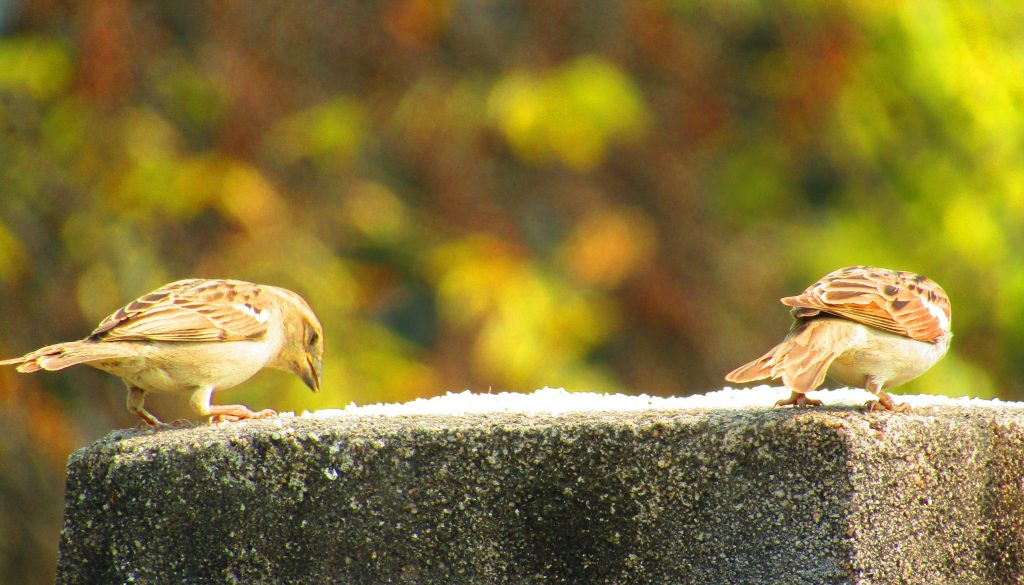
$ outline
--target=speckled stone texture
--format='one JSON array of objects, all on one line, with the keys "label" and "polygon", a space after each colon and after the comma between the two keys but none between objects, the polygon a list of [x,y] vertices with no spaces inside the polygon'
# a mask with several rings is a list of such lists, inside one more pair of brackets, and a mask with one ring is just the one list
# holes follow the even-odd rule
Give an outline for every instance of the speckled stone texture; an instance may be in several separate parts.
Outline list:
[{"label": "speckled stone texture", "polygon": [[58,583],[649,583],[753,584],[900,583],[942,584],[1017,583],[1024,579],[1024,409],[940,407],[917,408],[913,414],[862,413],[852,409],[744,409],[577,413],[567,415],[483,414],[452,416],[285,418],[225,426],[114,433],[70,459]]}]

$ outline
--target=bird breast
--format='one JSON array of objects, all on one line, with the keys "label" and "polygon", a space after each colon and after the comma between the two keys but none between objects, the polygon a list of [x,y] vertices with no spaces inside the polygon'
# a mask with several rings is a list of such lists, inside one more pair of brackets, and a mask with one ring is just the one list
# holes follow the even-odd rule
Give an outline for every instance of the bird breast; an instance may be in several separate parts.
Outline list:
[{"label": "bird breast", "polygon": [[148,342],[134,358],[90,364],[120,377],[130,384],[149,391],[167,393],[189,391],[198,387],[230,388],[247,380],[264,367],[277,351],[264,341],[234,341],[230,342]]},{"label": "bird breast", "polygon": [[855,328],[851,341],[845,351],[835,359],[828,371],[828,376],[839,383],[856,387],[866,387],[867,377],[872,376],[884,381],[883,387],[897,386],[918,377],[944,356],[948,348],[951,336],[948,332],[936,343],[915,340],[904,336],[887,332],[847,320],[841,320],[845,326]]}]

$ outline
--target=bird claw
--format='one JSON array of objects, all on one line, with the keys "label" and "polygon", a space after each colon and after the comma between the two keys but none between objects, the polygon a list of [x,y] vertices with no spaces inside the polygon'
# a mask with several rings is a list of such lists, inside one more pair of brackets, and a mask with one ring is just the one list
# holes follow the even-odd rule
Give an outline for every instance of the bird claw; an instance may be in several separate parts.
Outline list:
[{"label": "bird claw", "polygon": [[169,427],[180,428],[194,425],[195,423],[191,420],[183,418],[177,419],[168,423],[162,422],[154,417],[153,421],[143,418],[136,427],[138,430],[157,430]]},{"label": "bird claw", "polygon": [[820,406],[823,404],[820,400],[808,398],[805,393],[796,392],[794,391],[788,399],[782,399],[776,402],[774,406],[793,406],[797,408],[805,408],[811,406]]},{"label": "bird claw", "polygon": [[221,407],[228,410],[214,414],[210,417],[211,424],[230,422],[237,422],[242,420],[270,418],[277,415],[277,411],[270,409],[266,409],[255,412],[243,406],[238,406],[234,407]]},{"label": "bird claw", "polygon": [[865,408],[868,412],[881,411],[887,411],[904,413],[912,411],[910,405],[906,403],[896,403],[891,396],[883,392],[878,394],[879,400],[870,400],[865,404]]}]

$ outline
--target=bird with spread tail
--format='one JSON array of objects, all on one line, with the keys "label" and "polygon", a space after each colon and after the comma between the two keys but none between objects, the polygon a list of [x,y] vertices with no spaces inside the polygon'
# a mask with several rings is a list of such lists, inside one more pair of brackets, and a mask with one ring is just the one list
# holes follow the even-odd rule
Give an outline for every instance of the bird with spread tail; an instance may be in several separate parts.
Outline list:
[{"label": "bird with spread tail", "polygon": [[242,405],[210,405],[212,393],[241,384],[266,366],[296,374],[314,393],[320,389],[324,343],[322,326],[308,303],[296,293],[282,288],[234,280],[187,279],[170,283],[141,297],[104,319],[89,336],[81,340],[49,345],[18,358],[0,361],[0,365],[16,365],[19,372],[57,370],[83,363],[122,378],[128,388],[127,407],[153,428],[164,424],[143,407],[147,392],[188,394],[192,410],[216,423],[269,417],[277,414],[272,410],[253,411]]},{"label": "bird with spread tail", "polygon": [[833,271],[796,296],[781,298],[796,320],[785,339],[762,356],[730,372],[726,381],[741,383],[768,378],[780,379],[791,392],[790,398],[778,401],[777,405],[821,405],[820,401],[807,398],[806,394],[822,384],[826,375],[844,385],[864,388],[878,396],[865,406],[870,410],[910,411],[909,405],[896,403],[884,389],[905,383],[921,375],[946,354],[951,340],[951,307],[944,290],[932,280],[914,273],[856,265]]}]

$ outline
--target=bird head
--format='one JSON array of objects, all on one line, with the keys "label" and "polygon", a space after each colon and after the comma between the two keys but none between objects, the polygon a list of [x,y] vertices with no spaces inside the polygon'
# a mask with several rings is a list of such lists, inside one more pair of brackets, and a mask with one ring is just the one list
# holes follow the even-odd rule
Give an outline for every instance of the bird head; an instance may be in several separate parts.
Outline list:
[{"label": "bird head", "polygon": [[282,300],[281,305],[284,333],[281,352],[277,360],[281,368],[294,373],[313,391],[317,392],[321,386],[324,345],[324,338],[322,325],[310,306],[302,297],[291,291],[275,287],[268,287]]}]

